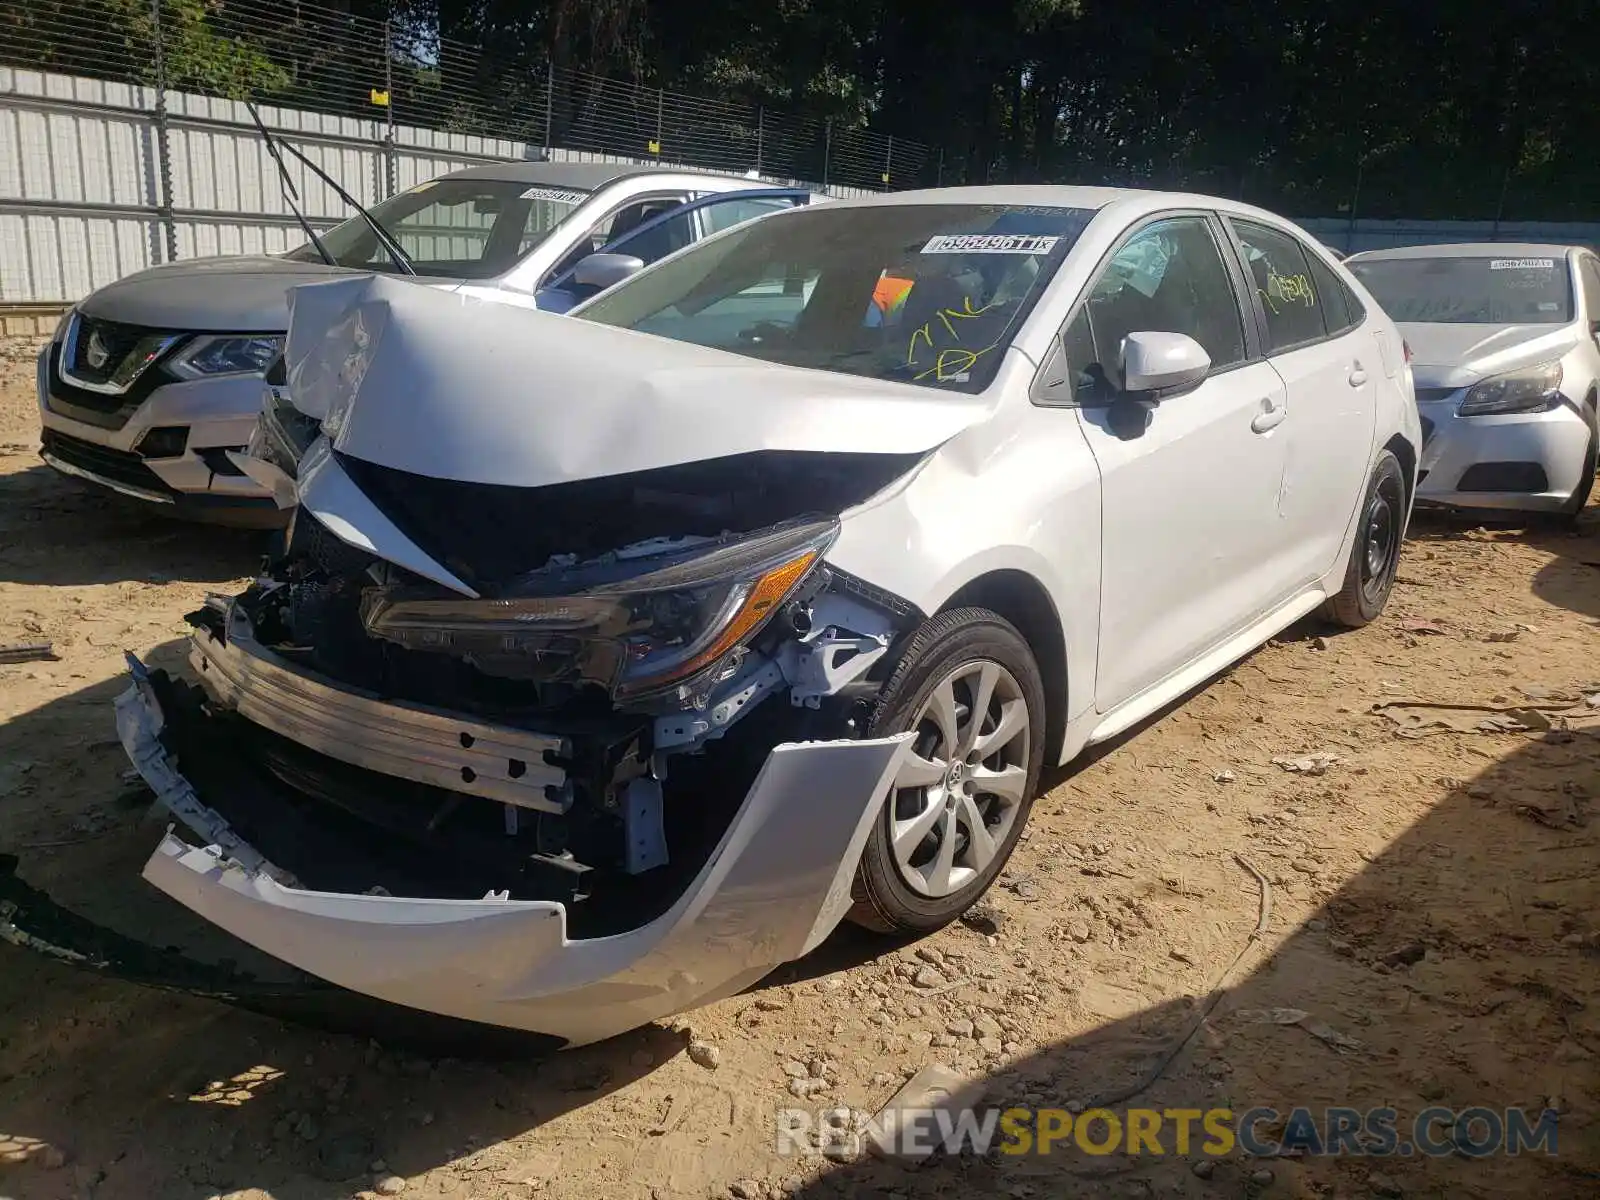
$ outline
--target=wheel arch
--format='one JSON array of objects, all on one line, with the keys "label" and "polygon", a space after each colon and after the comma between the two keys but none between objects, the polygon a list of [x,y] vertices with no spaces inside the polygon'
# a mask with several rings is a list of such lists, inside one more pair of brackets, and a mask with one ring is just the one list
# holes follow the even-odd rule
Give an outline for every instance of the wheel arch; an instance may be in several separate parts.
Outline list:
[{"label": "wheel arch", "polygon": [[1044,762],[1050,766],[1059,761],[1067,722],[1068,702],[1067,638],[1056,606],[1046,586],[1030,573],[1012,567],[988,571],[964,584],[939,607],[938,612],[967,607],[986,608],[1009,621],[1028,643],[1040,671],[1045,700],[1045,721]]},{"label": "wheel arch", "polygon": [[1382,448],[1393,453],[1400,463],[1407,482],[1407,500],[1408,506],[1414,498],[1417,487],[1416,473],[1418,462],[1417,448],[1401,433],[1397,432],[1389,438]]}]

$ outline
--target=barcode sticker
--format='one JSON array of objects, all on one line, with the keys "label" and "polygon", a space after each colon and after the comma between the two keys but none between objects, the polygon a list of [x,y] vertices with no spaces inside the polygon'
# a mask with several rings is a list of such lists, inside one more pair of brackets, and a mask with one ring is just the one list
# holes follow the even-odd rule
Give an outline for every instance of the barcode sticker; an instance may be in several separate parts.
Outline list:
[{"label": "barcode sticker", "polygon": [[964,234],[960,235],[936,235],[927,242],[920,253],[927,254],[1003,254],[1036,255],[1048,254],[1060,240],[1057,236],[1037,235]]},{"label": "barcode sticker", "polygon": [[521,198],[527,200],[537,200],[576,205],[580,204],[587,198],[587,194],[583,192],[535,186],[528,189],[521,193]]}]

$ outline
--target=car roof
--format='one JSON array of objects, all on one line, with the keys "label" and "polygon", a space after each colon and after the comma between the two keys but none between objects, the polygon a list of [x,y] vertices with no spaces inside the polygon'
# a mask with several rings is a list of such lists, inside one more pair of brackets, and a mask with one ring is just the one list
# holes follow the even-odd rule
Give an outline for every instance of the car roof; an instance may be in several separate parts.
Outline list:
[{"label": "car roof", "polygon": [[1131,218],[1173,210],[1196,209],[1213,211],[1234,217],[1267,221],[1281,225],[1294,226],[1291,218],[1223,197],[1195,193],[1098,186],[1031,184],[1009,185],[976,185],[884,193],[835,201],[831,207],[869,207],[924,204],[960,204],[1074,208],[1096,212],[1115,207]]},{"label": "car roof", "polygon": [[1514,258],[1541,257],[1563,257],[1578,248],[1570,245],[1556,244],[1494,242],[1490,243],[1452,243],[1398,247],[1364,251],[1351,256],[1351,260],[1372,261],[1388,259],[1424,259],[1486,257]]},{"label": "car roof", "polygon": [[974,204],[1063,207],[1098,210],[1120,198],[1148,194],[1120,188],[1062,185],[974,185],[968,186],[888,192],[835,201],[837,206],[870,207],[927,204]]},{"label": "car roof", "polygon": [[735,180],[743,185],[754,187],[775,186],[740,176],[623,163],[519,162],[508,161],[456,170],[439,177],[445,179],[482,179],[571,188],[593,191],[624,178],[688,174],[726,182]]}]

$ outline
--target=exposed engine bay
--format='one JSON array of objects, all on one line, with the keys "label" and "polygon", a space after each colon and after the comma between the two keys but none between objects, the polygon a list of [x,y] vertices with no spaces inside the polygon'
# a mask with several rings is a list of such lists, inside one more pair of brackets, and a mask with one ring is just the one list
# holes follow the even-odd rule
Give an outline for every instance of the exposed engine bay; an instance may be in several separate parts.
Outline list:
[{"label": "exposed engine bay", "polygon": [[469,597],[349,545],[300,508],[281,551],[243,594],[191,613],[198,691],[160,676],[168,750],[235,833],[306,887],[323,891],[435,898],[560,900],[574,935],[597,936],[634,928],[664,911],[708,860],[774,744],[860,737],[895,638],[923,620],[914,607],[824,563],[841,512],[913,469],[915,456],[767,452],[543,488],[511,488],[425,479],[340,456],[340,464],[390,519],[479,593]]}]

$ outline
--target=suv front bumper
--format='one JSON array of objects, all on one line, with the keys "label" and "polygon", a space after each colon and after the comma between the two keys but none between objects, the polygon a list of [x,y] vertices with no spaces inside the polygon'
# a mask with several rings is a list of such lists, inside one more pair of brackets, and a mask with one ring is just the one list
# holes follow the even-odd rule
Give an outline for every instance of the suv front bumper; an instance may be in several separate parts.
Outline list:
[{"label": "suv front bumper", "polygon": [[[249,527],[280,528],[288,518],[266,491],[227,461],[224,451],[247,445],[263,404],[261,379],[245,376],[158,384],[130,410],[107,415],[82,408],[60,389],[52,366],[61,344],[53,341],[40,352],[36,365],[36,385],[42,432],[41,458],[54,469],[185,519]],[[166,446],[147,454],[151,430],[185,429],[181,452],[172,455]]]}]

